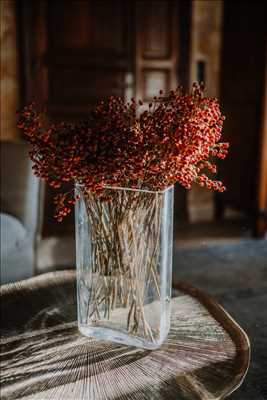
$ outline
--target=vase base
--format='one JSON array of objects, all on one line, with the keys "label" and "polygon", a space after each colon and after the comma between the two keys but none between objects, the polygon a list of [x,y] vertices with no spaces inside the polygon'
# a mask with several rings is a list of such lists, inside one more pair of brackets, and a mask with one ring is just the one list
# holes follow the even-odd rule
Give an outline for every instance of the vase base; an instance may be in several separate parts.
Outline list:
[{"label": "vase base", "polygon": [[97,340],[101,340],[110,341],[122,344],[129,346],[133,346],[147,350],[153,350],[157,349],[161,346],[167,335],[162,339],[155,341],[149,341],[144,338],[134,336],[127,333],[119,332],[112,329],[97,327],[79,325],[79,330],[84,336],[91,337],[95,338]]}]

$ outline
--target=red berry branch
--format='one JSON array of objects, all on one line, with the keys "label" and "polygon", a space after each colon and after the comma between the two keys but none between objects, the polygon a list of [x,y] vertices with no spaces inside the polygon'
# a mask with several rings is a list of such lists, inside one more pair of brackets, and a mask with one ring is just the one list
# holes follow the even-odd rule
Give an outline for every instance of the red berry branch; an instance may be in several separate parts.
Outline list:
[{"label": "red berry branch", "polygon": [[[201,86],[194,84],[191,94],[185,94],[179,89],[163,94],[162,90],[145,111],[138,114],[141,101],[137,104],[134,98],[126,105],[122,98],[110,97],[107,102],[102,102],[89,113],[86,120],[76,123],[65,122],[46,124],[44,113],[38,111],[34,103],[27,106],[20,112],[17,126],[23,130],[31,146],[30,155],[33,162],[34,173],[39,177],[47,180],[52,187],[59,189],[63,182],[76,181],[82,184],[90,191],[97,192],[105,186],[127,187],[144,189],[161,190],[177,182],[189,189],[193,183],[221,192],[226,189],[221,182],[210,178],[210,173],[216,173],[216,167],[213,161],[214,157],[223,158],[227,155],[228,143],[220,143],[221,134],[224,118],[221,114],[217,99],[205,97]],[[59,221],[70,212],[71,207],[76,201],[72,192],[55,195],[56,216]]]}]

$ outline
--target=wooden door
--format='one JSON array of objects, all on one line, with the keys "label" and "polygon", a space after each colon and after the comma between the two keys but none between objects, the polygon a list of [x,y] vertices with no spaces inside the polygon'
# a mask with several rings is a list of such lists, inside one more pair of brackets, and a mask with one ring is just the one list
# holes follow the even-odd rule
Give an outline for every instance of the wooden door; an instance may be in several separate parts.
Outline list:
[{"label": "wooden door", "polygon": [[[49,117],[53,120],[75,120],[86,117],[89,107],[97,102],[111,95],[124,96],[126,83],[129,96],[134,94],[133,89],[134,82],[127,82],[127,77],[134,70],[132,43],[130,39],[129,31],[132,26],[133,15],[131,10],[132,6],[130,1],[119,0],[111,1],[59,1],[28,0],[20,3],[18,11],[20,18],[21,32],[23,39],[22,57],[24,58],[24,82],[22,102],[25,103],[34,99],[46,105]],[[54,191],[47,187],[46,191],[44,228],[43,235],[66,235],[73,234],[73,214],[66,218],[62,224],[56,224],[53,218],[53,201]]]},{"label": "wooden door", "polygon": [[68,1],[26,0],[18,4],[18,9],[20,32],[20,43],[22,62],[23,101],[28,101],[34,99],[46,103],[50,117],[56,119],[65,118],[74,120],[85,116],[88,110],[88,104],[94,104],[99,100],[111,95],[124,95],[125,83],[125,77],[129,71],[133,70],[132,50],[128,32],[132,23],[131,2],[122,0],[108,1],[103,0],[93,1],[85,0],[81,1],[73,0]]},{"label": "wooden door", "polygon": [[108,1],[97,1],[69,1],[64,3],[55,1],[47,2],[47,30],[48,38],[47,61],[49,76],[49,96],[48,101],[49,107],[48,111],[51,116],[57,118],[65,118],[70,116],[75,119],[85,116],[88,109],[88,104],[95,104],[98,100],[103,99],[111,95],[124,96],[125,82],[126,75],[134,68],[131,61],[132,50],[128,32],[132,23],[131,8],[130,2],[122,0]]},{"label": "wooden door", "polygon": [[267,230],[267,47],[266,45],[265,64],[265,72],[264,93],[262,101],[262,112],[260,132],[260,157],[259,164],[258,187],[258,195],[257,202],[258,214],[255,227],[257,236],[264,236]]},{"label": "wooden door", "polygon": [[[75,120],[86,116],[90,104],[93,105],[99,100],[114,94],[128,98],[136,96],[148,101],[161,89],[166,90],[176,87],[178,82],[187,85],[186,74],[188,67],[189,41],[186,51],[184,45],[185,32],[189,31],[190,3],[184,0],[177,2],[170,0],[142,0],[138,1],[124,0],[83,0],[57,1],[29,0],[22,3],[19,8],[24,49],[22,55],[24,59],[25,91],[24,103],[35,97],[46,104],[50,118],[56,120]],[[54,235],[71,233],[73,228],[73,216],[69,217],[64,224],[54,224],[52,216],[52,191],[46,190],[46,221],[44,234]],[[178,69],[179,61],[179,51],[183,57],[183,68]],[[179,25],[182,29],[179,33]]]},{"label": "wooden door", "polygon": [[172,1],[159,1],[148,0],[136,2],[136,55],[135,59],[136,67],[135,73],[136,83],[136,95],[146,102],[150,102],[157,93],[157,89],[168,90],[177,86],[178,79],[177,70],[177,62],[178,46],[173,44],[178,36],[178,31],[177,27],[178,15],[177,3]]},{"label": "wooden door", "polygon": [[259,200],[259,194],[264,185],[263,181],[265,174],[263,170],[267,166],[262,160],[266,159],[265,151],[262,146],[265,141],[263,137],[264,129],[262,129],[263,114],[264,82],[266,67],[265,53],[266,49],[266,6],[264,2],[234,1],[225,0],[224,7],[223,40],[221,70],[221,87],[220,94],[223,111],[226,116],[224,131],[224,139],[230,142],[230,154],[220,167],[221,176],[227,187],[227,191],[221,195],[217,197],[217,216],[221,215],[223,210],[227,205],[240,210],[250,217],[252,229],[257,228],[257,220],[263,216]]},{"label": "wooden door", "polygon": [[[190,32],[191,16],[191,5],[190,1],[184,0],[177,1],[169,0],[140,0],[135,2],[135,95],[146,103],[150,102],[160,89],[165,90],[175,89],[178,85],[182,85],[186,89],[188,89],[189,77]],[[188,220],[187,199],[187,190],[179,185],[175,185],[175,205],[174,209],[175,219],[179,222]]]}]

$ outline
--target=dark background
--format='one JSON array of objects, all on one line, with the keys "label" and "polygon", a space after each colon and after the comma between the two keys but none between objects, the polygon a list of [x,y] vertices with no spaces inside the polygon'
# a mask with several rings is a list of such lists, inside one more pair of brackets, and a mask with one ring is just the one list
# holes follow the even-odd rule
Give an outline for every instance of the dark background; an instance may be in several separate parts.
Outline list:
[{"label": "dark background", "polygon": [[[141,98],[148,102],[160,89],[167,90],[181,84],[188,90],[194,80],[204,80],[209,95],[219,97],[226,120],[223,138],[231,143],[230,156],[220,164],[220,175],[229,190],[222,195],[214,196],[197,189],[189,194],[177,187],[176,206],[177,221],[195,220],[193,215],[197,215],[196,220],[222,219],[227,211],[237,211],[243,219],[244,226],[255,236],[263,236],[266,229],[267,188],[266,89],[266,7],[264,2],[250,1],[191,0],[163,1],[158,0],[134,1],[127,0],[67,1],[24,0],[20,1],[2,1],[2,94],[5,105],[2,110],[1,139],[15,139],[20,135],[15,128],[15,110],[33,99],[46,105],[51,119],[79,119],[86,116],[88,106],[110,95]],[[65,224],[55,224],[52,217],[51,191],[46,188],[44,236],[72,234],[72,217]]]}]

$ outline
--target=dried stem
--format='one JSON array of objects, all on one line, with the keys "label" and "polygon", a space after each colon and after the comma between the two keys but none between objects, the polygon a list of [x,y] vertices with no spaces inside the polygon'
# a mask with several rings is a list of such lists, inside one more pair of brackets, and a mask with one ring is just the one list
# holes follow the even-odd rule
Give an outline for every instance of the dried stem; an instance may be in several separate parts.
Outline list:
[{"label": "dried stem", "polygon": [[88,304],[87,318],[96,322],[102,319],[112,319],[112,313],[119,308],[128,308],[126,327],[131,334],[142,334],[153,341],[153,331],[147,321],[144,308],[149,289],[153,291],[153,297],[160,298],[160,289],[158,279],[159,246],[161,230],[161,220],[162,194],[135,192],[123,190],[111,191],[107,189],[103,192],[109,197],[102,199],[91,192],[83,193],[90,225],[91,245],[91,273],[88,278],[93,281],[87,284],[91,287],[90,298]]}]

